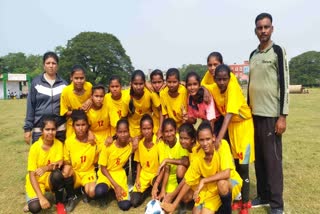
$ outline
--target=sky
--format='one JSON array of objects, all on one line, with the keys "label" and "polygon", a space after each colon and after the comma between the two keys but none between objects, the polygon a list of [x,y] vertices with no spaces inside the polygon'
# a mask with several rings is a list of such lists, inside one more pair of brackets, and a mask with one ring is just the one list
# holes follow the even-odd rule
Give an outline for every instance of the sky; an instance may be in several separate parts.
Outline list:
[{"label": "sky", "polygon": [[141,69],[146,72],[150,69],[160,69],[165,70],[171,67],[180,67],[184,64],[206,64],[206,59],[210,52],[217,51],[223,54],[225,63],[230,64],[236,63],[240,64],[249,57],[250,52],[258,46],[258,40],[254,33],[254,19],[260,12],[269,12],[273,17],[274,32],[272,36],[272,40],[286,49],[289,59],[307,51],[320,51],[320,16],[319,12],[320,0],[227,0],[223,1],[209,0],[118,0],[114,1],[108,0],[57,0],[53,1],[33,0],[24,1],[18,0],[0,0],[0,56],[19,52],[43,55],[46,51],[51,50],[58,46],[66,46],[67,42],[81,32],[90,31],[111,33],[119,39],[127,54],[130,58],[135,69]]}]

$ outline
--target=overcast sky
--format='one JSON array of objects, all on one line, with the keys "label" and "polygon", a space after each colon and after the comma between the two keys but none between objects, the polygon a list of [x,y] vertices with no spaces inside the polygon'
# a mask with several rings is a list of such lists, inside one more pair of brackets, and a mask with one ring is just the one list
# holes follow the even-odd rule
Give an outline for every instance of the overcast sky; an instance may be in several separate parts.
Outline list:
[{"label": "overcast sky", "polygon": [[22,52],[29,54],[41,54],[58,46],[65,46],[67,42],[81,32],[86,31],[106,32],[115,35],[121,42],[136,69],[141,69],[145,71],[156,68],[165,69],[172,67],[180,67],[184,64],[205,64],[207,55],[214,50],[222,53],[226,63],[241,63],[248,58],[249,54],[259,44],[254,32],[254,19],[260,12],[268,12],[272,14],[274,27],[273,40],[286,49],[289,58],[296,56],[306,51],[313,50],[320,51],[320,0],[232,0],[228,1],[200,0],[95,0],[57,0],[53,1],[35,0],[0,0],[0,57],[9,53]]}]

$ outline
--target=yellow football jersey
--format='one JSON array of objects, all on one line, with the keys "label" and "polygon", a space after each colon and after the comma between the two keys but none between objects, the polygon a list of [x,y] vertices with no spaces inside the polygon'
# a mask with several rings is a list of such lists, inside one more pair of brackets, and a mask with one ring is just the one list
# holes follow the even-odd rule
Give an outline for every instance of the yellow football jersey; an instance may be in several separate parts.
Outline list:
[{"label": "yellow football jersey", "polygon": [[225,116],[228,112],[233,114],[231,121],[228,126],[228,132],[230,140],[232,154],[235,159],[239,159],[239,164],[248,164],[254,161],[255,157],[254,150],[254,132],[253,121],[250,107],[248,106],[240,86],[237,82],[230,81],[227,88],[225,92],[221,94],[219,89],[217,85],[208,88],[212,94],[216,103],[216,105],[220,113]]},{"label": "yellow football jersey", "polygon": [[87,112],[88,121],[90,126],[90,129],[94,134],[96,138],[96,142],[99,147],[104,144],[108,136],[112,136],[110,134],[110,122],[108,109],[106,105],[103,105],[101,109],[96,110],[92,108]]},{"label": "yellow football jersey", "polygon": [[183,85],[179,85],[178,91],[179,95],[175,98],[172,98],[168,93],[168,87],[164,88],[160,93],[160,97],[162,110],[162,114],[164,115],[168,115],[169,118],[173,118],[177,124],[177,128],[181,126],[183,122],[183,111],[187,111],[187,90]]},{"label": "yellow football jersey", "polygon": [[[205,178],[210,177],[226,169],[230,169],[230,182],[234,185],[242,185],[242,180],[238,173],[236,172],[229,146],[226,140],[222,140],[219,149],[214,151],[212,159],[209,163],[204,160],[205,155],[204,150],[200,149],[197,156],[193,160],[185,175],[185,182],[190,186],[195,186],[199,184],[201,178]],[[200,193],[195,206],[201,204],[206,205],[208,202],[209,207],[204,206],[211,210],[216,211],[220,207],[221,203],[217,186],[217,182],[211,182],[206,184],[205,184]],[[205,200],[210,198],[210,202]]]},{"label": "yellow football jersey", "polygon": [[[179,137],[177,133],[176,138],[177,140],[175,144],[171,149],[168,144],[167,144],[162,141],[160,141],[158,146],[159,148],[160,154],[159,158],[161,164],[164,159],[180,159],[185,156],[187,157],[189,156],[189,152],[185,149],[182,146],[179,140]],[[177,165],[171,165],[170,163],[170,174],[176,174]]]},{"label": "yellow football jersey", "polygon": [[[124,147],[117,147],[115,142],[113,142],[110,146],[106,147],[107,146],[103,146],[99,158],[99,165],[105,166],[106,167],[108,171],[112,171],[123,170],[123,167],[128,160],[132,152],[132,144],[128,142],[128,145]],[[101,170],[98,171],[98,177],[100,172],[101,174]]]},{"label": "yellow football jersey", "polygon": [[189,152],[189,157],[188,155],[189,159],[189,163],[191,164],[191,163],[196,156],[197,156],[199,151],[200,151],[201,147],[199,143],[197,141],[196,143],[192,148],[192,152]]},{"label": "yellow football jersey", "polygon": [[[41,136],[38,141],[37,141],[31,146],[28,157],[28,164],[27,168],[28,172],[33,172],[37,169],[59,161],[63,160],[63,145],[59,140],[55,139],[53,144],[49,150],[47,151],[43,150],[42,145],[43,147],[43,141]],[[41,176],[36,176],[36,178],[39,184],[40,190],[41,188],[41,190],[43,194],[45,190],[50,190],[50,187],[48,179],[51,172],[49,171],[50,172],[46,172]],[[28,199],[31,199],[37,197],[37,196],[31,184],[30,180],[29,173],[26,176],[26,182],[25,186]]]},{"label": "yellow football jersey", "polygon": [[[99,162],[98,162],[100,166],[105,166],[108,171],[117,184],[121,186],[125,192],[125,195],[123,195],[123,200],[127,200],[129,197],[128,187],[127,182],[127,177],[125,171],[123,167],[129,159],[130,156],[132,152],[132,144],[130,143],[124,147],[121,148],[116,146],[114,141],[113,144],[107,147],[106,146],[102,146],[102,150],[99,157]],[[98,177],[97,184],[102,183],[106,183],[109,187],[114,188],[112,185],[111,181],[103,174],[100,167],[98,171]]]},{"label": "yellow football jersey", "polygon": [[58,161],[63,160],[63,145],[59,140],[55,139],[54,138],[54,142],[49,151],[47,151],[43,150],[42,146],[43,144],[43,140],[41,136],[38,141],[37,141],[31,146],[28,157],[28,171],[35,171],[37,168],[49,165],[50,164]]},{"label": "yellow football jersey", "polygon": [[[152,105],[152,117],[154,126],[153,128],[153,132],[156,133],[157,133],[160,127],[160,112],[159,107],[155,107],[155,105]],[[152,92],[158,99],[161,104],[160,99],[160,95],[156,94],[158,93]]]},{"label": "yellow football jersey", "polygon": [[116,100],[112,99],[111,93],[107,93],[104,98],[104,106],[107,106],[108,110],[108,114],[110,122],[110,136],[112,136],[116,134],[116,125],[118,121],[122,118],[127,116],[128,114],[128,105],[130,100],[130,96],[129,91],[128,89],[121,91],[121,98],[118,100]]},{"label": "yellow football jersey", "polygon": [[129,126],[130,134],[131,137],[135,137],[140,135],[140,121],[143,115],[148,113],[148,114],[152,115],[152,106],[159,107],[160,105],[160,101],[158,97],[155,93],[150,92],[148,89],[144,88],[144,93],[142,97],[138,100],[137,99],[133,99],[133,103],[135,108],[135,112],[128,117]]},{"label": "yellow football jersey", "polygon": [[156,174],[158,170],[160,164],[159,163],[159,151],[157,141],[157,139],[155,135],[153,137],[152,143],[153,141],[153,146],[149,149],[144,146],[144,137],[143,139],[139,141],[138,148],[135,152],[134,159],[135,161],[139,162],[142,168],[142,170],[150,173],[154,173]]},{"label": "yellow football jersey", "polygon": [[234,114],[231,121],[233,122],[237,122],[252,118],[250,107],[248,106],[240,86],[237,82],[231,81],[230,80],[226,91],[225,92],[221,94],[219,89],[217,85],[215,84],[214,86],[208,87],[208,89],[214,98],[215,103],[220,113],[225,116],[228,112]]},{"label": "yellow football jersey", "polygon": [[[209,71],[207,71],[202,79],[201,84],[203,86],[207,86],[205,87],[210,86],[216,84],[213,76]],[[234,82],[238,82],[236,77],[232,71],[230,74],[230,81]]]},{"label": "yellow football jersey", "polygon": [[202,79],[201,84],[202,86],[206,85],[210,85],[215,83],[213,76],[209,71],[208,69]]},{"label": "yellow football jersey", "polygon": [[[61,94],[60,105],[60,114],[61,116],[65,115],[68,111],[76,110],[80,109],[83,103],[91,97],[92,89],[92,85],[89,81],[84,83],[84,88],[85,92],[81,95],[79,96],[75,94],[74,93],[74,86],[72,82],[71,81],[70,85],[66,86],[63,90]],[[67,124],[66,137],[67,137],[71,136],[74,131],[72,125],[72,119],[68,117]]]},{"label": "yellow football jersey", "polygon": [[72,135],[72,136],[66,139],[64,146],[64,161],[70,162],[74,171],[79,172],[87,172],[94,171],[94,161],[95,161],[98,154],[97,146],[95,145],[91,145],[90,143],[86,142],[87,143],[80,142],[76,139],[75,135]]},{"label": "yellow football jersey", "polygon": [[[177,133],[176,138],[177,140],[175,144],[171,149],[168,144],[167,144],[162,141],[160,141],[158,145],[160,153],[159,159],[161,164],[164,159],[180,159],[185,156],[188,157],[189,153],[188,151],[181,146],[178,135]],[[176,174],[177,170],[177,165],[171,164],[169,164],[170,168],[169,176],[168,181],[166,187],[166,193],[170,193],[174,191],[178,185]]]}]

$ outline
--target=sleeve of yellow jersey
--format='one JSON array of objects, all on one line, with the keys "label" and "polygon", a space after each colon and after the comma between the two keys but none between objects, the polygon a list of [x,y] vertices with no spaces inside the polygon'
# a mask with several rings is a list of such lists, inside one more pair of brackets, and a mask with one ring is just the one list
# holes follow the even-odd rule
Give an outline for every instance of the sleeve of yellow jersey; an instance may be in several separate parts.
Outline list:
[{"label": "sleeve of yellow jersey", "polygon": [[208,85],[210,85],[210,82],[212,85],[212,80],[213,78],[209,71],[207,70],[201,81],[201,85],[203,86]]},{"label": "sleeve of yellow jersey", "polygon": [[159,163],[161,164],[164,159],[167,158],[165,152],[165,145],[163,141],[161,140],[158,144],[159,158]]},{"label": "sleeve of yellow jersey", "polygon": [[71,163],[70,152],[70,144],[68,138],[65,142],[64,147],[64,161]]},{"label": "sleeve of yellow jersey", "polygon": [[195,157],[191,163],[186,173],[185,174],[184,179],[185,177],[185,181],[189,186],[193,186],[198,184],[199,182],[200,176],[201,176],[199,168],[200,160],[198,157]]},{"label": "sleeve of yellow jersey", "polygon": [[130,94],[130,90],[128,89],[122,90],[122,95],[121,99],[123,103],[121,111],[122,111],[122,115],[120,116],[124,117],[127,117],[129,110]]},{"label": "sleeve of yellow jersey", "polygon": [[162,115],[167,115],[168,113],[166,108],[165,101],[166,97],[164,96],[166,96],[164,90],[160,92],[160,97],[161,107]]},{"label": "sleeve of yellow jersey", "polygon": [[61,94],[60,103],[60,114],[61,116],[65,115],[68,111],[69,110],[68,107],[69,103],[67,97],[68,92],[69,88],[69,86],[68,86],[64,88]]},{"label": "sleeve of yellow jersey", "polygon": [[160,99],[158,95],[152,92],[151,93],[151,98],[153,106],[157,107],[157,109],[160,105],[161,104]]},{"label": "sleeve of yellow jersey", "polygon": [[109,155],[108,152],[108,148],[112,146],[112,145],[108,147],[107,147],[103,145],[102,148],[102,149],[99,156],[98,164],[102,166],[107,166],[107,159]]},{"label": "sleeve of yellow jersey", "polygon": [[[180,152],[180,156],[182,157],[186,156],[187,158],[189,155],[189,154],[188,150],[184,149],[181,145]],[[180,143],[180,142],[179,141],[179,143]]]},{"label": "sleeve of yellow jersey", "polygon": [[52,161],[56,162],[59,161],[60,161],[64,159],[64,147],[63,143],[56,139],[55,138],[55,142],[54,142],[56,146],[55,148],[56,150],[55,152],[56,156],[55,154],[56,159]]},{"label": "sleeve of yellow jersey", "polygon": [[239,114],[239,111],[242,104],[242,101],[241,96],[243,96],[240,86],[236,84],[238,84],[238,82],[230,81],[229,82],[227,93],[228,93],[227,97],[227,101],[226,112],[228,113]]},{"label": "sleeve of yellow jersey", "polygon": [[85,84],[86,89],[90,92],[91,95],[92,92],[92,86],[91,82],[86,81]]},{"label": "sleeve of yellow jersey", "polygon": [[228,169],[234,169],[233,157],[232,156],[229,145],[225,140],[222,140],[222,142],[219,149],[219,154],[221,166],[220,167],[221,171]]},{"label": "sleeve of yellow jersey", "polygon": [[37,161],[39,154],[37,154],[38,149],[37,148],[38,145],[37,144],[33,144],[30,149],[28,157],[28,171],[35,171],[37,168],[37,162],[39,161]]},{"label": "sleeve of yellow jersey", "polygon": [[134,161],[139,162],[140,162],[140,158],[139,151],[142,145],[140,145],[144,143],[142,142],[144,141],[140,140],[138,146],[138,147],[135,152],[134,155]]}]

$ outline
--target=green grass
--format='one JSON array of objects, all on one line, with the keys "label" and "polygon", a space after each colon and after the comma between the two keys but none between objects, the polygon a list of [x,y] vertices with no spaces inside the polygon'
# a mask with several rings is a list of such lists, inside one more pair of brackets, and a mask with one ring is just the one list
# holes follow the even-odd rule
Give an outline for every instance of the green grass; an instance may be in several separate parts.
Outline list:
[{"label": "green grass", "polygon": [[[317,184],[320,174],[319,166],[320,160],[320,135],[316,132],[320,131],[319,120],[320,122],[320,89],[310,89],[308,94],[290,94],[290,112],[287,121],[287,130],[283,138],[283,156],[284,178],[284,193],[285,209],[286,213],[318,213],[320,209],[320,203],[318,203],[320,196],[320,185]],[[27,158],[29,146],[24,143],[23,138],[23,132],[22,128],[25,115],[26,100],[0,100],[0,144],[1,148],[0,153],[1,160],[0,165],[0,213],[22,213],[22,209],[25,204],[24,186],[27,164]],[[150,198],[148,198],[142,206],[138,208],[132,208],[127,212],[121,212],[118,208],[115,200],[104,207],[99,207],[94,201],[89,204],[79,203],[72,213],[114,213],[143,213],[145,205]],[[255,197],[255,184],[254,167],[250,166],[251,186],[251,198]],[[267,213],[266,209],[251,209],[250,213]],[[53,208],[42,213],[56,213]]]}]

